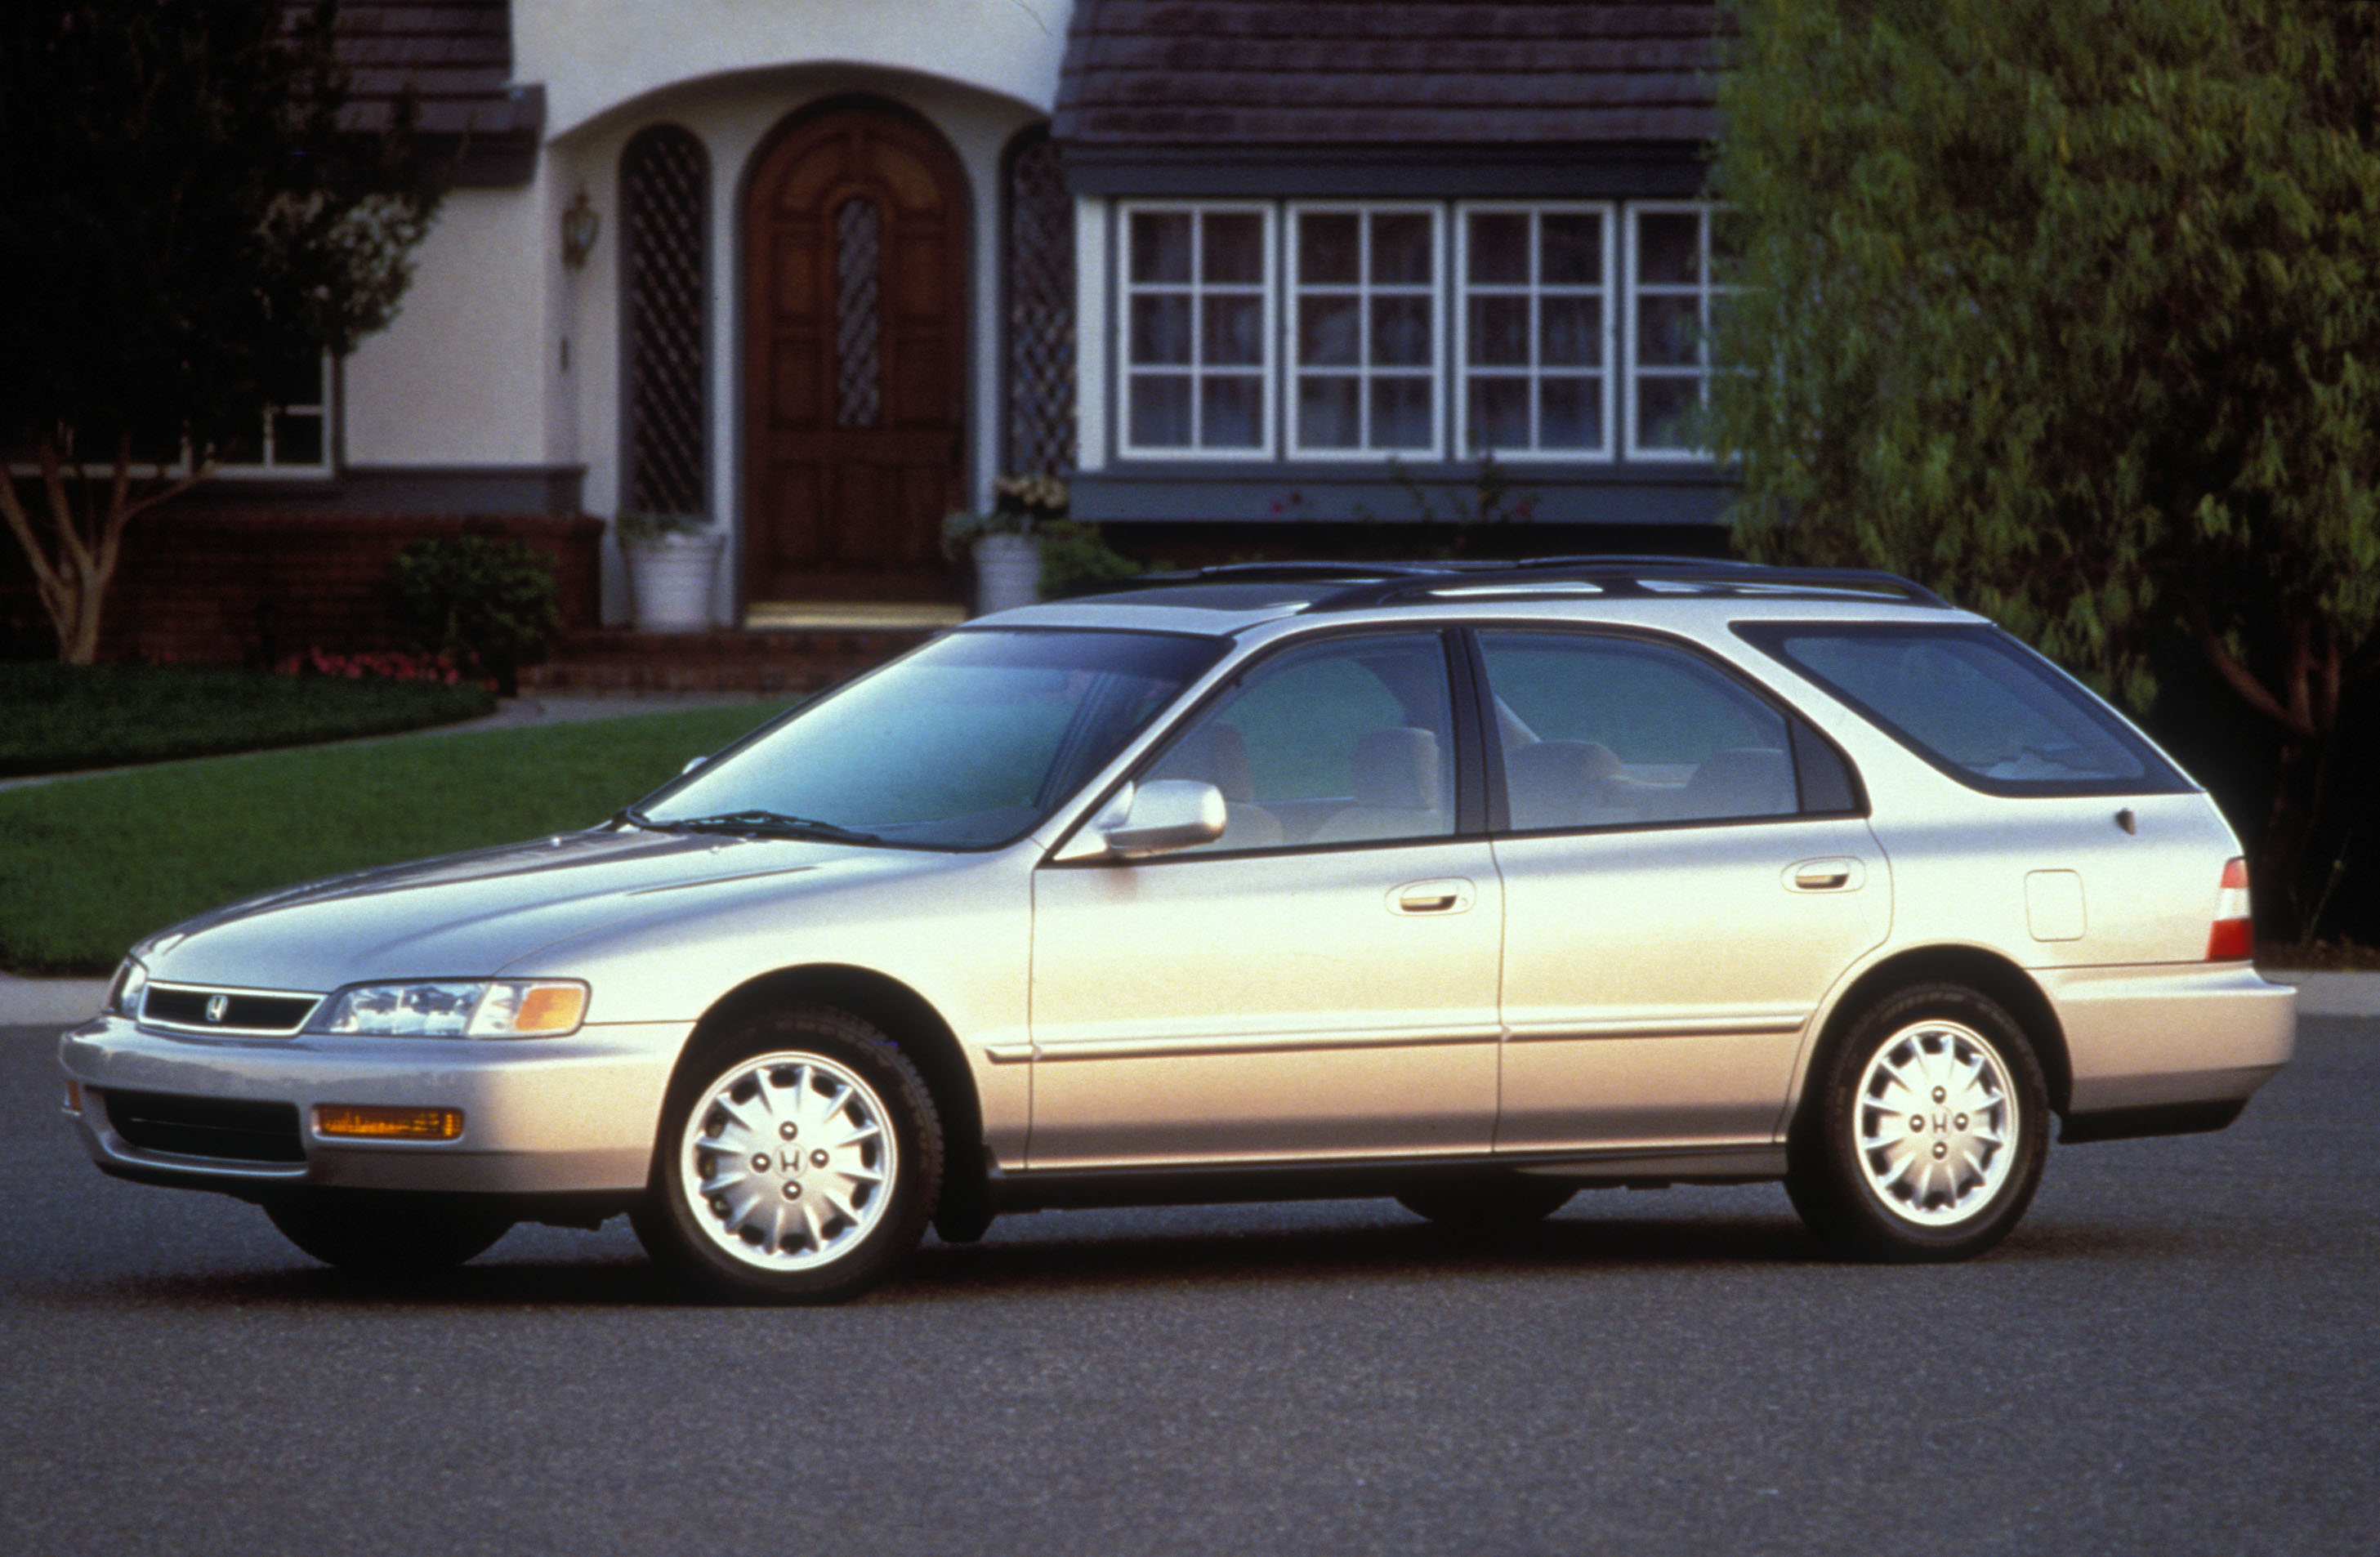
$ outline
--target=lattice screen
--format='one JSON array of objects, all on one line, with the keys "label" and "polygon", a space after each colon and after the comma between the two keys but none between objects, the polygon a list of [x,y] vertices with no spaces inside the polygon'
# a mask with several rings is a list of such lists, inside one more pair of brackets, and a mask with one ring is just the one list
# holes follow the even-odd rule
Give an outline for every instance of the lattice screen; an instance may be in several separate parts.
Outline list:
[{"label": "lattice screen", "polygon": [[699,514],[707,511],[708,473],[707,269],[708,169],[706,152],[692,133],[665,125],[642,131],[623,153],[623,248],[625,308],[623,411],[625,422],[625,507],[652,513]]},{"label": "lattice screen", "polygon": [[1076,453],[1075,415],[1075,365],[1074,220],[1072,200],[1064,189],[1057,149],[1045,136],[1019,149],[1010,159],[1008,176],[1007,286],[1006,314],[1008,363],[1007,468],[1010,471],[1060,473],[1073,469]]},{"label": "lattice screen", "polygon": [[881,403],[880,287],[882,220],[875,201],[857,198],[847,201],[836,210],[836,334],[837,426],[871,428],[879,422]]}]

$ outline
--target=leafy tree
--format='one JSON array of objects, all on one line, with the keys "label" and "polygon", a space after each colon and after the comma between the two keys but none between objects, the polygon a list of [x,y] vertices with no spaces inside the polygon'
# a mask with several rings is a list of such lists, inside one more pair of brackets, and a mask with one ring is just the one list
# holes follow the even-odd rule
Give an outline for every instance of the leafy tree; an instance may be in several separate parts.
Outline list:
[{"label": "leafy tree", "polygon": [[406,158],[404,126],[384,138],[339,131],[345,83],[333,51],[334,5],[287,6],[282,0],[10,0],[0,7],[0,444],[33,474],[0,480],[0,515],[26,553],[66,661],[90,663],[128,522],[201,480],[231,438],[254,432],[288,366],[343,352],[392,318],[409,274],[407,258],[434,213],[436,192]]},{"label": "leafy tree", "polygon": [[2380,6],[2351,0],[1736,0],[1739,64],[1720,87],[1726,128],[1713,182],[1736,213],[1739,293],[1720,328],[1720,352],[1747,368],[1715,386],[1710,437],[1742,469],[1741,537],[1755,556],[1889,566],[1987,613],[2138,707],[2193,655],[2275,732],[2281,760],[2257,870],[2273,929],[2297,930],[2309,830],[2333,799],[2343,695],[2380,666]]}]

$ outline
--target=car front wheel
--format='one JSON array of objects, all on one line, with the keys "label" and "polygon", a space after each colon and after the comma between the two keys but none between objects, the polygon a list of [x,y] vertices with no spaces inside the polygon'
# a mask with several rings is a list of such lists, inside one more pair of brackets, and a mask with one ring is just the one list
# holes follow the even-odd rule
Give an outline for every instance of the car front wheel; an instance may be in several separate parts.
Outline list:
[{"label": "car front wheel", "polygon": [[851,1297],[882,1281],[918,1243],[940,1193],[943,1154],[937,1111],[919,1073],[884,1032],[846,1012],[804,1006],[747,1018],[683,1066],[665,1107],[651,1193],[631,1218],[640,1240],[657,1261],[722,1295],[789,1303],[830,1303]]},{"label": "car front wheel", "polygon": [[1998,1003],[1963,985],[1930,984],[1900,991],[1861,1016],[1814,1084],[1818,1089],[1793,1136],[1787,1188],[1803,1221],[1830,1246],[1852,1258],[1894,1261],[1943,1261],[1972,1258],[1997,1244],[2018,1222],[2039,1186],[2051,1121],[2041,1067],[2022,1027]]}]

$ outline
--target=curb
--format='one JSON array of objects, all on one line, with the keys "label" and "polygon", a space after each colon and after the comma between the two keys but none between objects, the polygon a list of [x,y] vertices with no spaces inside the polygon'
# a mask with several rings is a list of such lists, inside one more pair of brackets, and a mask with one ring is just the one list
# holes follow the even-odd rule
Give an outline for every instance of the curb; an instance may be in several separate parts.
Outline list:
[{"label": "curb", "polygon": [[[108,988],[108,979],[25,979],[0,973],[0,1027],[70,1027],[96,1014]],[[2293,985],[2299,991],[2298,1013],[2301,1016],[2380,1017],[2380,973],[2332,973],[2277,970],[2265,975],[2270,980]]]}]

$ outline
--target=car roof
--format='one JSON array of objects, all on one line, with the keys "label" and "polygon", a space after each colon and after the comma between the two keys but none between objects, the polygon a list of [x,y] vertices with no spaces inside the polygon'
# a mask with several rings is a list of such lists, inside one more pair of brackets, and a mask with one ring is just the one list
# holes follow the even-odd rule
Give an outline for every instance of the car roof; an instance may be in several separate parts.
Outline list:
[{"label": "car roof", "polygon": [[1632,617],[1662,602],[1788,602],[1879,607],[1891,616],[1943,614],[1955,619],[1972,619],[1937,595],[1900,576],[1873,570],[1793,567],[1680,556],[1559,556],[1508,561],[1305,562],[1245,564],[1148,575],[1108,591],[1001,613],[1001,626],[1117,627],[1232,636],[1283,617],[1382,612],[1429,606],[1629,605]]}]

